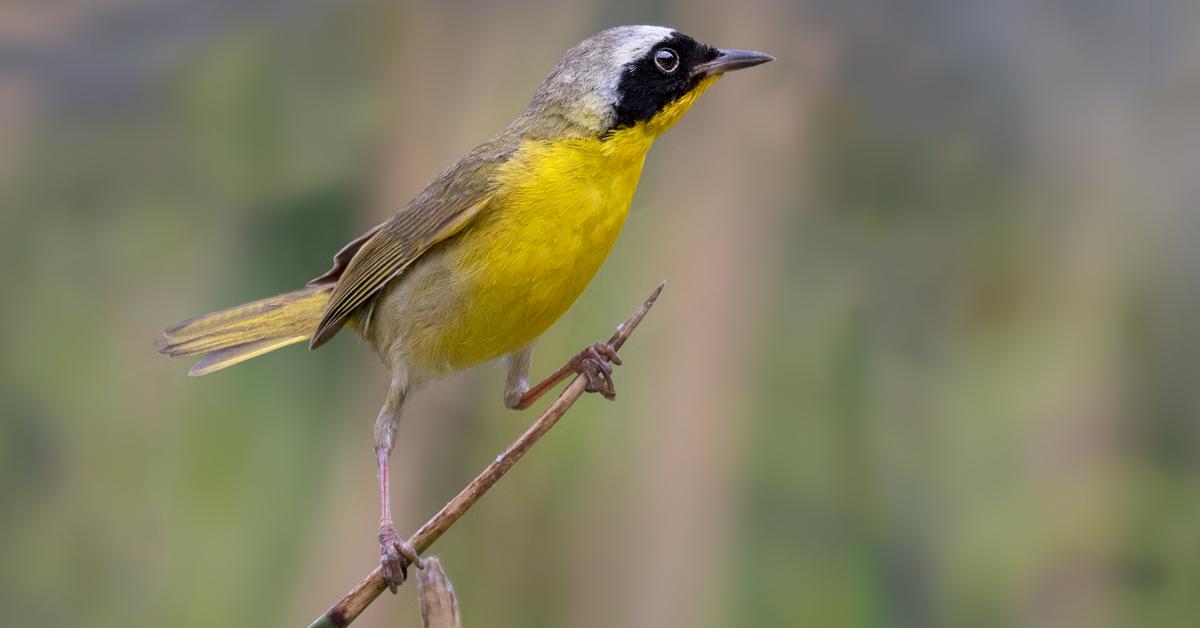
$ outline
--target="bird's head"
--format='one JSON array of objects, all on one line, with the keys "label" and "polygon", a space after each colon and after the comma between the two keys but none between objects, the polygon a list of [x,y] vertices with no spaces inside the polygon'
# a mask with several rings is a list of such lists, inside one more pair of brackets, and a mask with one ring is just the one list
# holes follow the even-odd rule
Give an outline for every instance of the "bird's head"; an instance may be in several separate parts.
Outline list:
[{"label": "bird's head", "polygon": [[513,124],[525,137],[548,138],[575,135],[603,136],[625,128],[639,128],[657,137],[682,117],[701,92],[726,72],[758,65],[774,59],[765,53],[711,47],[673,29],[655,26],[621,26],[602,31],[570,49],[542,83],[525,113]]}]

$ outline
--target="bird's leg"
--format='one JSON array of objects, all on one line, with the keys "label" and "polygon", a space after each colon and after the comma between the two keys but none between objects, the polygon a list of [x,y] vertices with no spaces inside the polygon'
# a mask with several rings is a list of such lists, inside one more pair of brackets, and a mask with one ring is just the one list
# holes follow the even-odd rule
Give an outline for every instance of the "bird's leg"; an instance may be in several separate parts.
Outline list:
[{"label": "bird's leg", "polygon": [[390,507],[389,488],[389,460],[401,410],[407,390],[407,378],[394,378],[385,403],[377,419],[374,432],[374,449],[377,457],[380,498],[380,521],[378,537],[383,575],[390,590],[394,593],[407,577],[406,561],[420,568],[424,565],[414,547],[403,537],[398,534],[394,526]]},{"label": "bird's leg", "polygon": [[612,365],[620,365],[622,362],[615,348],[607,343],[595,343],[574,356],[564,365],[530,389],[527,380],[532,351],[530,346],[510,355],[510,368],[505,396],[506,405],[510,408],[519,410],[526,409],[553,387],[570,375],[581,374],[587,378],[588,382],[586,390],[590,392],[598,392],[607,399],[611,400],[615,398],[615,389],[612,378]]}]

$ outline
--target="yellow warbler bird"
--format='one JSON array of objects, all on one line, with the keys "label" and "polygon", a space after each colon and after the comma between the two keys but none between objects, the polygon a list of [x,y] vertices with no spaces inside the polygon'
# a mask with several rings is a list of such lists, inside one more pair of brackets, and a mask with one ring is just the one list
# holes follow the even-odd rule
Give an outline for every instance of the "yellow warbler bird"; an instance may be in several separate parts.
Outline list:
[{"label": "yellow warbler bird", "polygon": [[713,48],[672,29],[652,26],[624,26],[603,31],[573,47],[540,85],[527,109],[498,136],[482,144],[439,175],[396,215],[352,241],[334,256],[334,266],[303,289],[188,320],[165,331],[158,348],[171,356],[203,356],[188,374],[208,374],[281,347],[308,340],[313,350],[331,339],[344,325],[354,330],[372,346],[392,376],[389,390],[374,427],[374,449],[378,459],[381,513],[379,539],[383,572],[392,591],[404,578],[402,557],[419,566],[419,557],[393,527],[388,496],[388,462],[405,396],[416,385],[505,355],[510,366],[503,400],[509,408],[523,409],[570,372],[586,375],[589,390],[613,398],[610,362],[620,364],[613,348],[602,343],[586,348],[548,379],[530,389],[528,382],[533,343],[579,297],[608,254],[621,231],[651,143],[674,124],[723,73],[773,60],[764,53]]}]

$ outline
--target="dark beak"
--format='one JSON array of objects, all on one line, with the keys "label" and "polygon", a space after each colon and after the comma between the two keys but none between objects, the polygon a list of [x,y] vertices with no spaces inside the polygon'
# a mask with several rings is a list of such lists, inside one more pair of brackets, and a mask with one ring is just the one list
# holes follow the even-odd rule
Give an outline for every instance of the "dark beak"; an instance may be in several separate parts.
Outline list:
[{"label": "dark beak", "polygon": [[725,49],[718,49],[718,56],[711,61],[695,66],[691,72],[691,76],[710,76],[755,66],[774,60],[773,56],[765,53],[753,51]]}]

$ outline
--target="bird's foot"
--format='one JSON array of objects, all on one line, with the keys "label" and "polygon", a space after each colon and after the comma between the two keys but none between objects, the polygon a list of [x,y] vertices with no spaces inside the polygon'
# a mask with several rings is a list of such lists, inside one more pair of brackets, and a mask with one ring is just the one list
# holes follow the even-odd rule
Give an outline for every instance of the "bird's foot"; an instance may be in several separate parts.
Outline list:
[{"label": "bird's foot", "polygon": [[407,579],[407,566],[411,564],[423,569],[423,563],[416,550],[409,542],[398,534],[393,525],[384,522],[380,527],[378,538],[380,546],[382,572],[386,583],[392,593],[396,593],[398,587]]},{"label": "bird's foot", "polygon": [[587,392],[598,392],[607,399],[611,400],[615,399],[615,388],[612,377],[613,365],[621,365],[622,361],[614,347],[607,343],[595,343],[572,358],[569,363],[570,367],[587,378]]}]

